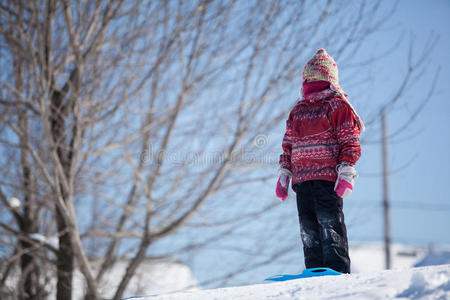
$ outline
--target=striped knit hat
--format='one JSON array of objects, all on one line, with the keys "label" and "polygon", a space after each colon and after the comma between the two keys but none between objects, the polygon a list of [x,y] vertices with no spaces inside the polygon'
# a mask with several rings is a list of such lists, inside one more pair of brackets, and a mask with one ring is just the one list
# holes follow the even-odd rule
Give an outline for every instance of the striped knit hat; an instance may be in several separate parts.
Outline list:
[{"label": "striped knit hat", "polygon": [[326,81],[330,82],[332,89],[339,93],[341,97],[345,100],[352,110],[354,115],[358,122],[361,131],[365,131],[365,127],[361,119],[349,101],[347,95],[343,91],[339,84],[338,68],[336,63],[332,57],[322,48],[317,51],[314,55],[307,63],[304,68],[303,73],[303,83],[307,82],[316,81]]},{"label": "striped knit hat", "polygon": [[333,58],[327,53],[325,49],[319,49],[311,59],[306,63],[303,73],[303,83],[313,81],[327,81],[331,83],[336,87],[339,86],[338,81],[338,70],[337,65]]}]

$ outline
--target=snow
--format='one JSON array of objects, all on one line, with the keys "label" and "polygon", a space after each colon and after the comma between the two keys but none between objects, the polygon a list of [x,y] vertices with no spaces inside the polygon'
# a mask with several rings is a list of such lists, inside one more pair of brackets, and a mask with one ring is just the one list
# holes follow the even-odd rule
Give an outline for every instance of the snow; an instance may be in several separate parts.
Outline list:
[{"label": "snow", "polygon": [[21,201],[18,199],[14,197],[11,197],[9,200],[9,205],[13,208],[19,208],[21,205]]},{"label": "snow", "polygon": [[31,235],[30,233],[30,238],[31,238],[42,243],[45,243],[47,239],[46,238],[46,237],[41,234],[37,233],[32,233]]},{"label": "snow", "polygon": [[[151,293],[169,293],[189,289],[198,289],[198,284],[196,280],[193,276],[190,269],[185,264],[174,262],[144,262],[139,267],[135,275],[131,280],[124,294],[124,297],[129,297],[133,295],[139,295]],[[116,264],[112,270],[106,274],[101,286],[101,295],[105,298],[112,298],[118,286],[119,282],[126,270],[128,263],[123,261]]]},{"label": "snow", "polygon": [[450,250],[443,250],[439,251],[433,250],[435,251],[431,251],[424,256],[421,260],[414,265],[415,267],[426,266],[436,265],[443,264],[450,264]]},{"label": "snow", "polygon": [[[143,262],[130,282],[123,296],[124,298],[136,296],[150,295],[145,297],[129,298],[140,300],[161,300],[246,299],[408,299],[450,299],[450,248],[442,246],[432,249],[396,244],[392,245],[392,270],[384,270],[384,249],[382,243],[353,243],[350,248],[350,254],[352,261],[352,274],[338,276],[309,278],[277,283],[264,283],[263,279],[275,274],[267,274],[256,271],[248,273],[249,281],[262,283],[254,285],[222,288],[210,290],[200,290],[197,282],[188,266],[180,262],[168,260],[153,261],[149,260]],[[111,270],[107,272],[99,286],[102,297],[108,300],[112,297],[126,269],[128,261],[119,261]],[[85,279],[77,269],[74,275],[73,300],[83,299],[86,288]],[[52,277],[46,289],[50,292],[49,299],[55,298],[56,278]],[[16,286],[18,277],[18,268],[15,273],[6,283],[12,290]],[[51,238],[38,234],[31,234],[32,238],[47,244]],[[98,268],[99,262],[93,262],[94,269]]]},{"label": "snow", "polygon": [[[351,267],[352,273],[363,273],[375,271],[380,271],[385,269],[385,262],[384,243],[374,242],[372,243],[353,243],[350,247],[349,251],[351,260]],[[406,268],[420,265],[414,265],[426,256],[430,249],[426,248],[415,247],[399,244],[393,244],[391,247],[391,269]],[[439,262],[438,261],[433,265],[450,263],[450,261],[443,260]],[[444,248],[439,250],[439,253],[443,253],[448,250]]]},{"label": "snow", "polygon": [[[143,295],[151,293],[168,293],[190,289],[197,289],[198,283],[187,266],[179,262],[159,261],[144,261],[139,267],[129,283],[124,293],[123,297],[130,297],[134,295]],[[108,299],[112,298],[125,272],[129,262],[121,261],[114,265],[112,269],[105,274],[100,286],[100,293],[104,299]],[[73,299],[84,299],[84,295],[86,290],[86,284],[83,275],[77,270],[74,275],[74,282]],[[50,298],[55,298],[56,294],[52,294]],[[55,288],[51,289],[54,293]]]},{"label": "snow", "polygon": [[301,279],[276,283],[269,283],[246,286],[215,289],[211,290],[189,291],[177,293],[146,296],[133,298],[139,300],[193,300],[214,299],[219,300],[231,299],[235,300],[246,299],[373,299],[450,299],[450,265],[441,265],[416,268],[409,268],[353,274],[348,274],[337,276],[327,276]]},{"label": "snow", "polygon": [[[134,295],[142,295],[154,293],[162,294],[191,289],[191,290],[198,289],[198,283],[187,266],[179,262],[163,260],[159,261],[144,261],[137,270],[135,275],[130,281],[124,293],[123,297],[130,297]],[[125,261],[120,261],[113,266],[111,270],[106,273],[99,287],[103,299],[110,299],[113,297],[116,290],[129,262]],[[77,268],[74,273],[73,284],[73,291],[72,295],[74,300],[83,300],[86,289],[86,283],[84,277]],[[56,299],[56,273],[50,279],[46,286],[46,291],[49,292],[48,299]],[[5,283],[9,290],[14,290],[17,285],[19,269],[17,268],[13,271],[14,275],[10,276]],[[48,239],[41,235],[35,234],[33,238],[42,242],[48,242]],[[98,267],[98,263],[94,263],[94,267]]]},{"label": "snow", "polygon": [[29,235],[31,236],[29,237],[43,244],[47,244],[57,249],[59,247],[58,238],[57,236],[47,237],[41,234],[37,233],[33,233]]}]

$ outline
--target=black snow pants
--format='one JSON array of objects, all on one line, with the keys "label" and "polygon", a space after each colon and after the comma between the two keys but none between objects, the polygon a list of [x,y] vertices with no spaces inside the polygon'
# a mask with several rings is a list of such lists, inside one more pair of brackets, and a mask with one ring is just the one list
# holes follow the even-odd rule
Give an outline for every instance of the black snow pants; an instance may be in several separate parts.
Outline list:
[{"label": "black snow pants", "polygon": [[343,211],[343,199],[338,196],[334,191],[334,182],[323,180],[310,180],[295,185],[296,194],[301,236],[303,247],[306,268],[323,267],[327,267],[343,273],[350,273],[350,259],[348,253],[348,243]]}]

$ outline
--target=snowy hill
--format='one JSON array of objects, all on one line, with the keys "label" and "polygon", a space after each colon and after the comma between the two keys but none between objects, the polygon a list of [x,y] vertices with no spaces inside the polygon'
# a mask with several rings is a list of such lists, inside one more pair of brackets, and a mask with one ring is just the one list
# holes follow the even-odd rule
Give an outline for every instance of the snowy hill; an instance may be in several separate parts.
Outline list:
[{"label": "snowy hill", "polygon": [[366,273],[335,276],[329,276],[301,279],[277,283],[269,283],[247,286],[216,289],[212,290],[190,291],[178,293],[132,298],[138,300],[199,300],[214,299],[218,300],[259,299],[383,299],[450,299],[450,265],[442,265],[416,268],[379,271]]},{"label": "snowy hill", "polygon": [[[450,248],[441,247],[432,252],[431,249],[424,247],[417,247],[398,244],[393,244],[391,247],[391,269],[408,268],[415,266],[427,266],[424,264],[418,264],[427,256],[436,256],[435,253],[441,256],[434,261],[433,265],[446,264],[450,264]],[[380,271],[385,269],[385,256],[383,243],[377,242],[370,243],[354,243],[350,245],[350,253],[352,273],[364,273],[376,271]]]},{"label": "snowy hill", "polygon": [[[131,280],[124,294],[125,297],[138,294],[161,293],[168,293],[188,289],[196,289],[198,284],[191,271],[187,266],[179,262],[173,262],[161,261],[159,262],[143,262],[138,269],[135,275]],[[104,298],[111,299],[129,263],[122,261],[115,265],[113,269],[105,275],[105,279],[101,282],[101,294]],[[83,283],[79,281],[75,286],[82,286],[84,282],[84,278],[81,278],[82,275],[77,272],[79,275],[78,279],[82,279]],[[74,299],[83,299],[84,293]],[[75,290],[80,291],[84,289],[75,288]]]},{"label": "snowy hill", "polygon": [[[144,261],[137,270],[135,275],[131,280],[124,293],[124,297],[128,297],[139,294],[147,294],[156,293],[161,294],[188,289],[198,289],[198,283],[191,271],[187,266],[180,262],[174,261]],[[116,263],[105,275],[99,287],[101,295],[106,299],[112,298],[126,269],[128,262],[123,260]],[[86,282],[79,270],[75,270],[73,281],[73,299],[78,300],[84,299],[86,288]],[[46,286],[48,294],[48,299],[56,299],[56,275],[53,275]],[[19,277],[17,268],[12,275],[5,283],[9,290],[14,291],[16,288]],[[16,299],[12,297],[7,299]],[[96,263],[93,267],[97,267]]]},{"label": "snowy hill", "polygon": [[427,266],[445,264],[450,264],[450,250],[443,250],[439,251],[431,251],[426,254],[423,258],[414,265],[416,267]]}]

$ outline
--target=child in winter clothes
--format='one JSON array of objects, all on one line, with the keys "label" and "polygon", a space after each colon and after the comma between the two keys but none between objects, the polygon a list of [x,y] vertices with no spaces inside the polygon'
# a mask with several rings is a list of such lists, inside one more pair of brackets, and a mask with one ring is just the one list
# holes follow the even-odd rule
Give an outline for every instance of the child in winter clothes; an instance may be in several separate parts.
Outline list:
[{"label": "child in winter clothes", "polygon": [[301,98],[291,112],[287,121],[286,130],[282,144],[283,152],[280,157],[279,177],[275,193],[283,202],[287,197],[289,183],[292,178],[292,186],[297,196],[297,204],[306,268],[327,267],[343,273],[350,273],[350,263],[346,230],[343,212],[343,198],[351,194],[356,173],[353,167],[361,155],[359,140],[360,131],[364,130],[363,123],[339,85],[337,65],[331,56],[323,49],[319,49],[304,67]]}]

